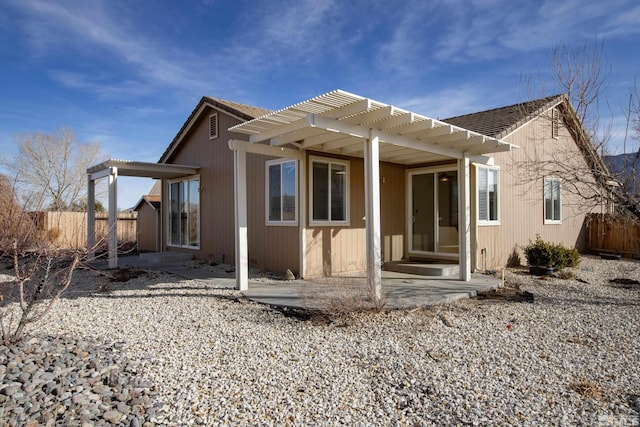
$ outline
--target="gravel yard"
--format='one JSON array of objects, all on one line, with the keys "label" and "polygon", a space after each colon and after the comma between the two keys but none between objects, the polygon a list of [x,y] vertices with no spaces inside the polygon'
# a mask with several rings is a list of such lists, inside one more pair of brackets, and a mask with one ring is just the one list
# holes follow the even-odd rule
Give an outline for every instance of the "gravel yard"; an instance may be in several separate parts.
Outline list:
[{"label": "gravel yard", "polygon": [[88,425],[302,425],[602,425],[625,426],[640,425],[640,263],[585,257],[572,278],[534,278],[523,270],[506,271],[506,282],[534,294],[534,303],[492,299],[474,299],[424,309],[358,313],[346,316],[311,316],[305,320],[246,300],[236,291],[152,271],[125,282],[111,282],[79,272],[78,282],[22,345],[10,350],[0,345],[0,420],[7,425],[43,424]]}]

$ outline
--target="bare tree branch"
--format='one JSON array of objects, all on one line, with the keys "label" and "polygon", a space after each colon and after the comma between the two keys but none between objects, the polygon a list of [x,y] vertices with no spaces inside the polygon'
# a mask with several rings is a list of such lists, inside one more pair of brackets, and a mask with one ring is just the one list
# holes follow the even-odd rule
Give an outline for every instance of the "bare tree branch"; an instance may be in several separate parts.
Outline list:
[{"label": "bare tree branch", "polygon": [[[25,197],[35,194],[44,194],[44,205],[50,209],[61,210],[81,206],[86,194],[86,169],[106,157],[102,152],[100,143],[82,144],[77,142],[74,131],[68,128],[62,128],[54,133],[30,132],[16,135],[15,140],[18,150],[18,154],[2,161],[2,165],[15,176]],[[98,189],[98,195],[103,190]]]}]

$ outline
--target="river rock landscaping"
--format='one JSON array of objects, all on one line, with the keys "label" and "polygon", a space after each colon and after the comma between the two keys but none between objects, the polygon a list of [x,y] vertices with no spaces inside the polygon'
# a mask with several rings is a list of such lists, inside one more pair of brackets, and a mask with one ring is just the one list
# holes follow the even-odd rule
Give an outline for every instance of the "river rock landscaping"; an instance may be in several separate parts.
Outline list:
[{"label": "river rock landscaping", "polygon": [[[22,342],[10,347],[0,346],[0,422],[4,425],[114,425],[137,426],[172,425],[362,425],[532,425],[640,425],[640,262],[583,257],[580,266],[559,277],[533,277],[524,268],[505,271],[505,284],[534,296],[520,300],[505,298],[466,299],[454,304],[417,309],[332,315],[286,316],[282,311],[247,301],[239,292],[229,288],[230,279],[200,282],[150,270],[114,282],[88,271],[77,271],[74,284],[42,323],[33,326]],[[11,275],[3,275],[0,286],[10,286]]]}]

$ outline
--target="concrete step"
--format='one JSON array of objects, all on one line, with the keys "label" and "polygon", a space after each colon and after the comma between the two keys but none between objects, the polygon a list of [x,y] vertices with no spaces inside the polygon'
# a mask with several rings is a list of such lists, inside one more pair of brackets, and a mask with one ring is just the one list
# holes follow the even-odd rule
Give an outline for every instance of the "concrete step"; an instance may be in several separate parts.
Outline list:
[{"label": "concrete step", "polygon": [[152,263],[166,263],[186,261],[193,259],[193,255],[188,253],[167,251],[168,252],[153,252],[141,253],[139,256],[141,260],[146,261]]},{"label": "concrete step", "polygon": [[459,275],[459,268],[458,264],[448,263],[413,262],[408,261],[396,261],[392,262],[385,262],[383,266],[383,270],[423,276],[443,277]]}]

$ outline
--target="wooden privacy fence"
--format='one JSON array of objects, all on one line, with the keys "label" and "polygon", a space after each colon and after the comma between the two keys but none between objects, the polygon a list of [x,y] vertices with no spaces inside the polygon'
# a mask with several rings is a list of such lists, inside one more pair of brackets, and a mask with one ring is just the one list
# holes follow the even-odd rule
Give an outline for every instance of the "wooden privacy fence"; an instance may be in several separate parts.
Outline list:
[{"label": "wooden privacy fence", "polygon": [[593,252],[606,253],[615,253],[627,258],[631,258],[640,259],[640,223],[618,215],[606,214],[591,214],[586,218],[587,228],[587,242],[589,250]]},{"label": "wooden privacy fence", "polygon": [[[38,230],[43,233],[44,237],[57,246],[63,248],[77,248],[86,246],[87,238],[87,213],[79,212],[47,212],[35,212]],[[119,244],[137,241],[137,213],[118,213],[117,236]],[[109,227],[108,222],[108,217],[103,214],[96,214],[95,221],[96,241],[99,241],[106,236]]]}]

